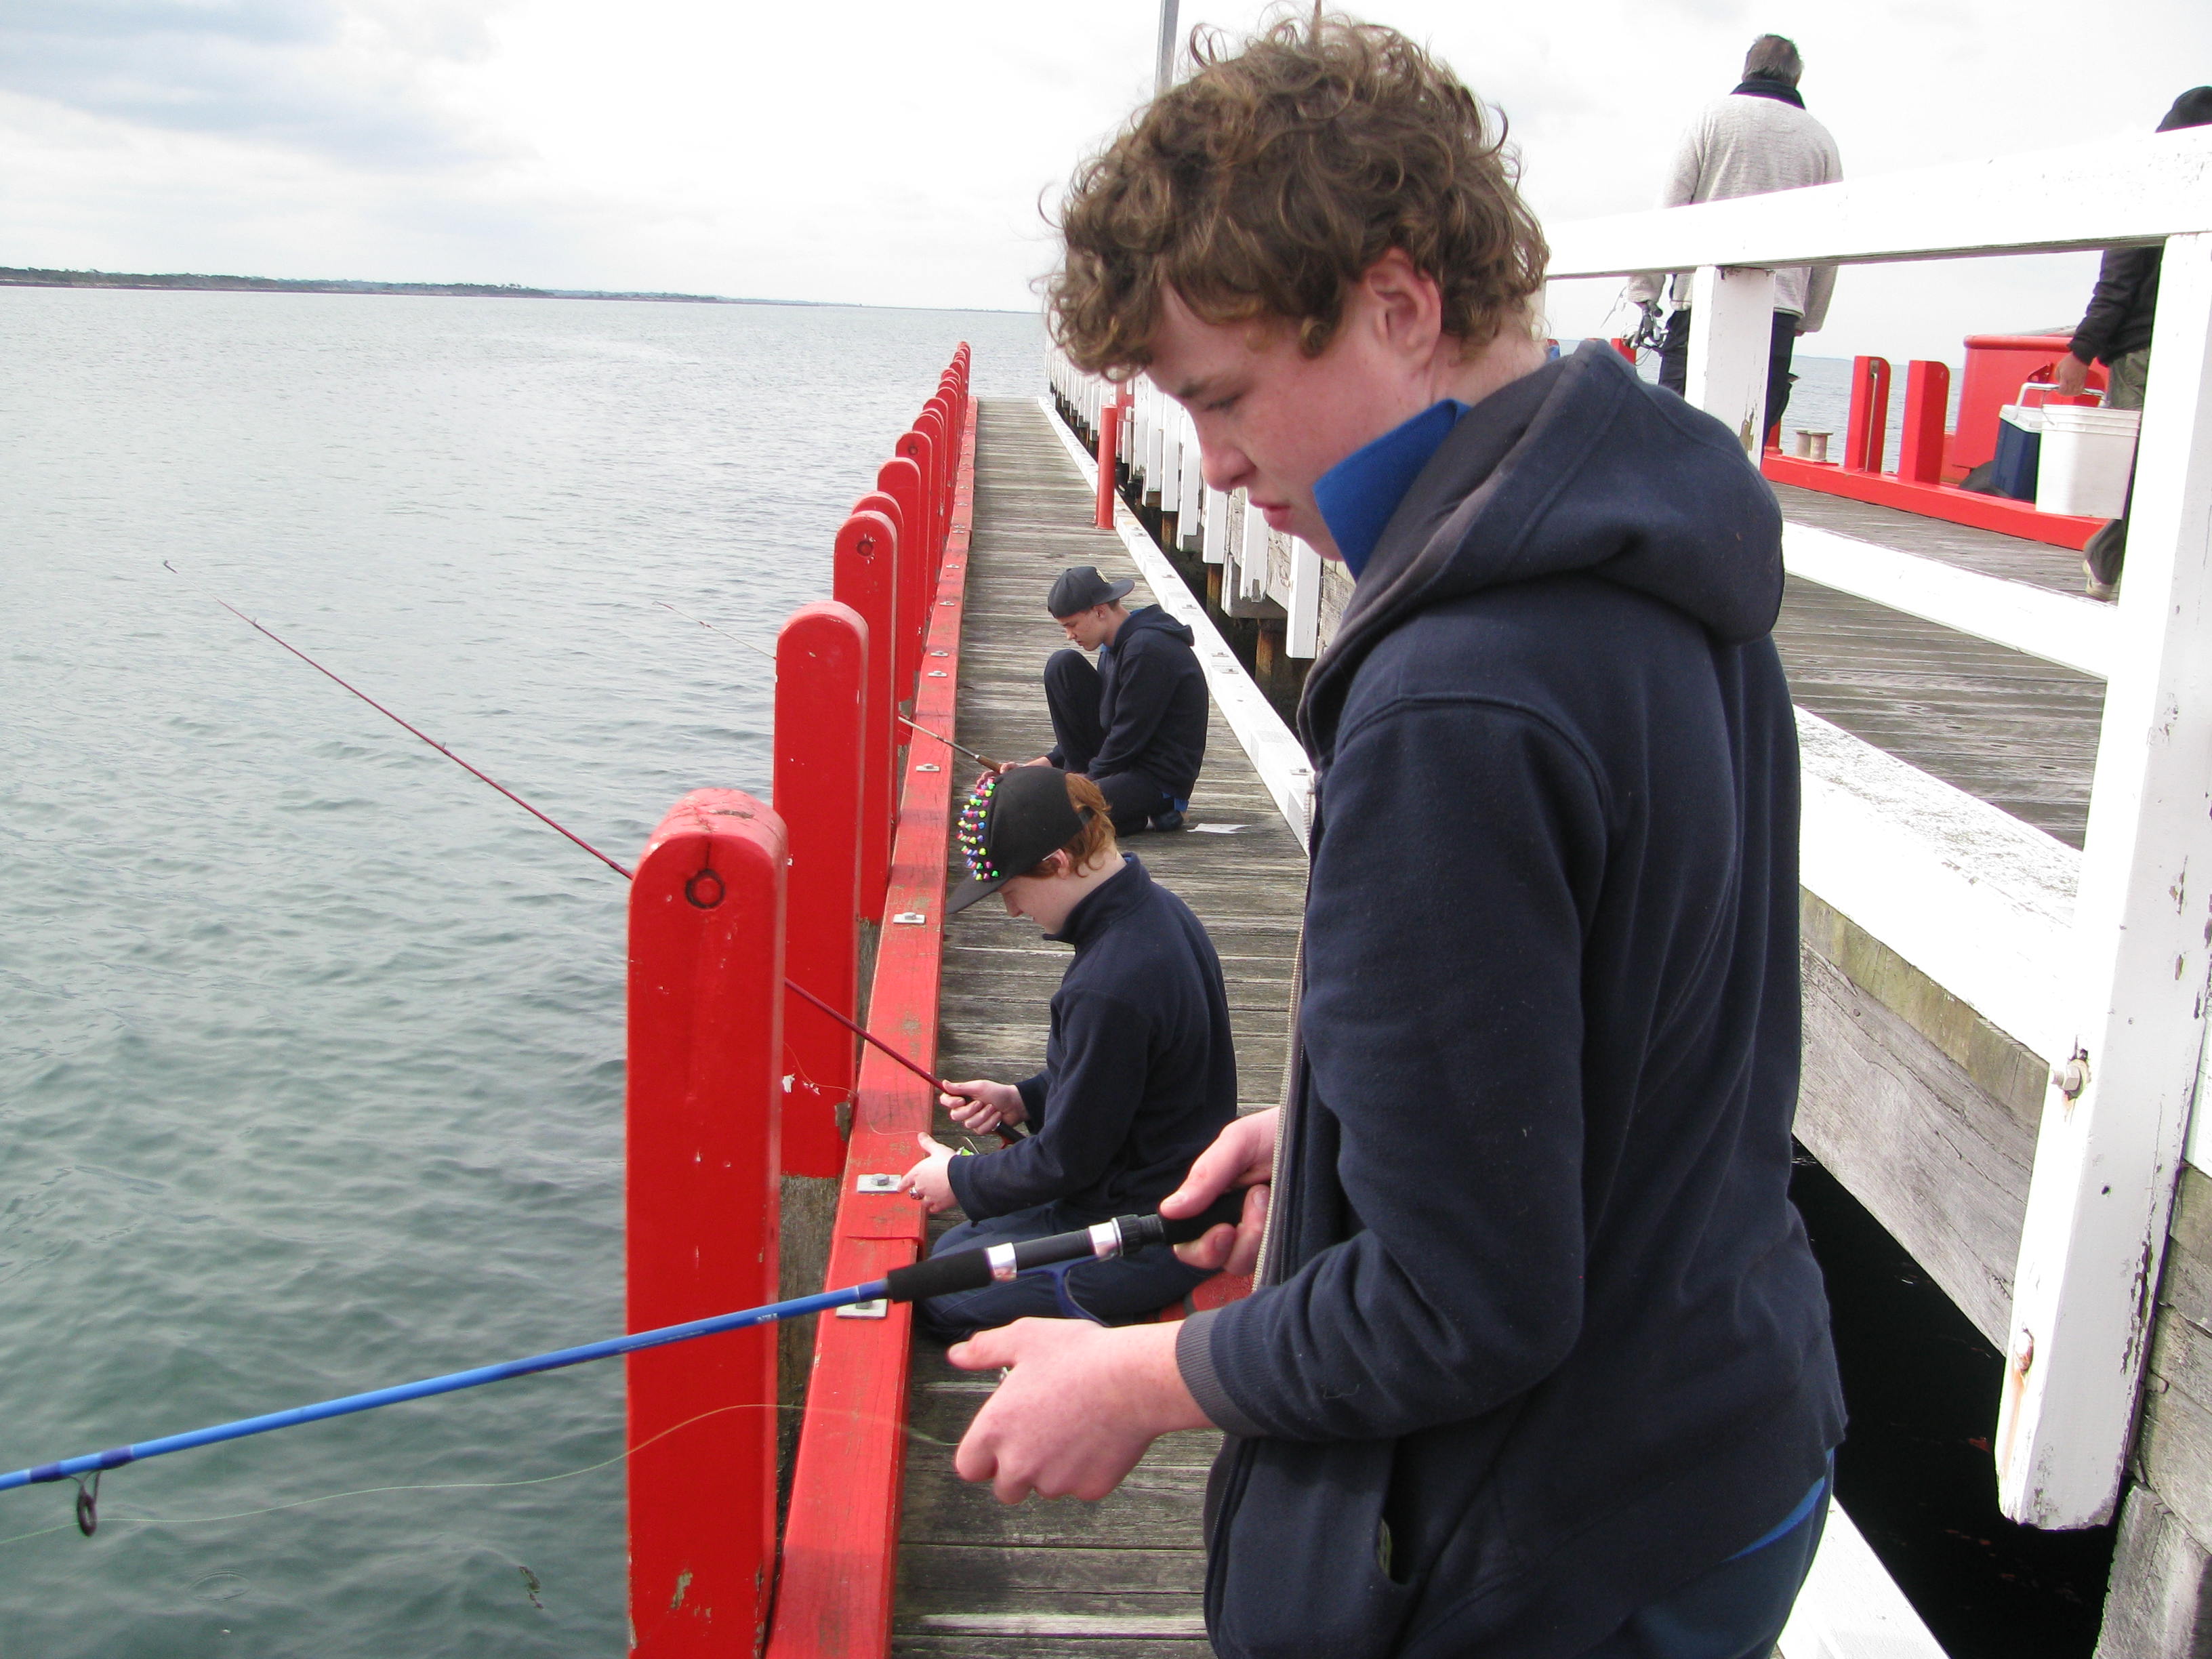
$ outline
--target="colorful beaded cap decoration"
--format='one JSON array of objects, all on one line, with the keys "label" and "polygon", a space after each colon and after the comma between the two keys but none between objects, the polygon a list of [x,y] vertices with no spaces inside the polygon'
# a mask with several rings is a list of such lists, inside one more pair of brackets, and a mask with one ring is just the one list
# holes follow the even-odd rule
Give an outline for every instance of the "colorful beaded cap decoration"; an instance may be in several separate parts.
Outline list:
[{"label": "colorful beaded cap decoration", "polygon": [[1002,775],[994,774],[980,784],[963,810],[956,831],[957,844],[975,878],[985,881],[999,880],[1000,873],[988,859],[985,847],[989,805]]}]

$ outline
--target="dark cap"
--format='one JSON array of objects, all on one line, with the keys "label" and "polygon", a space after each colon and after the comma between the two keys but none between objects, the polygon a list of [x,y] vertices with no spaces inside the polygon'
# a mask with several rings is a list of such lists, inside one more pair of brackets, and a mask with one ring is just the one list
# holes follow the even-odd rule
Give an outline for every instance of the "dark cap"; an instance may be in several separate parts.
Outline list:
[{"label": "dark cap", "polygon": [[2212,124],[2212,86],[2198,86],[2181,94],[2158,125],[2157,131],[2164,132]]},{"label": "dark cap", "polygon": [[1093,814],[1075,805],[1069,799],[1066,774],[1054,766],[1014,767],[983,781],[968,802],[956,826],[955,842],[972,874],[955,889],[947,902],[946,915],[956,914],[1000,890],[1008,880],[1025,873],[1073,839]]},{"label": "dark cap", "polygon": [[1117,601],[1133,591],[1134,580],[1106,580],[1094,567],[1085,565],[1068,568],[1055,581],[1046,600],[1049,613],[1056,619],[1069,617],[1099,605]]}]

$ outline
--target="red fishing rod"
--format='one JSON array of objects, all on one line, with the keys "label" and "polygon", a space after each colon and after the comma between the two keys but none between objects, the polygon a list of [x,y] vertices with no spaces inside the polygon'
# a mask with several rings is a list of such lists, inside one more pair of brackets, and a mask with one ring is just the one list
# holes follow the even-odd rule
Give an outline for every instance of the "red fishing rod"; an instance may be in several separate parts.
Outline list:
[{"label": "red fishing rod", "polygon": [[[214,602],[446,757],[628,879],[634,879],[634,872],[505,787],[261,623],[216,596],[210,595]],[[786,988],[828,1015],[859,1038],[943,1093],[955,1093],[948,1084],[895,1049],[826,1001],[786,978]],[[1024,1124],[1006,1125],[1025,1137],[1030,1132]],[[163,560],[163,566],[175,574],[183,575],[170,561]]]}]

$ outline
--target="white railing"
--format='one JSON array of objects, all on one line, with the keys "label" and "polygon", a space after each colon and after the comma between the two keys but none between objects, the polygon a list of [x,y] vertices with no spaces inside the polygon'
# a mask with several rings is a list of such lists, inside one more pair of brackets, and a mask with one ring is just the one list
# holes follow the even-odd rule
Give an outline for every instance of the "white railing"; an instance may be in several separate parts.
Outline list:
[{"label": "white railing", "polygon": [[1808,579],[2106,678],[2107,688],[2085,850],[2078,856],[1922,774],[1905,781],[1838,734],[1807,735],[1806,885],[2058,1067],[2045,1103],[2020,1249],[1996,1457],[2006,1512],[2045,1527],[2089,1524],[2111,1514],[2130,1436],[2173,1188],[2204,1048],[2212,888],[2212,131],[2197,130],[1563,227],[1553,233],[1553,281],[1689,267],[1697,270],[1690,397],[1747,438],[1760,432],[1773,266],[1821,260],[1867,263],[2167,241],[2136,469],[2124,592],[2111,611],[1794,526],[1786,545],[1790,568]]},{"label": "white railing", "polygon": [[[1282,619],[1285,623],[1284,649],[1291,658],[1309,659],[1317,654],[1323,571],[1319,555],[1300,539],[1270,530],[1258,515],[1245,513],[1243,491],[1227,494],[1204,486],[1196,430],[1188,414],[1146,379],[1132,385],[1131,432],[1121,445],[1121,458],[1139,480],[1139,495],[1158,495],[1162,511],[1177,514],[1176,539],[1183,550],[1195,552],[1207,563],[1223,565],[1223,606],[1232,616]],[[1099,410],[1116,389],[1075,368],[1056,350],[1048,353],[1048,380],[1054,392],[1075,408],[1090,430],[1097,431]]]}]

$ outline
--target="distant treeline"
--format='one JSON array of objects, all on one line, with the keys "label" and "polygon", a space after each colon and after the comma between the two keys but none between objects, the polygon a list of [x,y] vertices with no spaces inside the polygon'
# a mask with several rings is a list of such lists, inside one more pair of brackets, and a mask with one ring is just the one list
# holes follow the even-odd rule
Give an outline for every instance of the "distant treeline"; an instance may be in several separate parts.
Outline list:
[{"label": "distant treeline", "polygon": [[0,267],[0,285],[325,293],[512,298],[556,298],[713,304],[807,305],[808,301],[748,299],[672,293],[547,289],[512,284],[391,283],[352,280],[292,279],[185,273],[152,274]]}]

